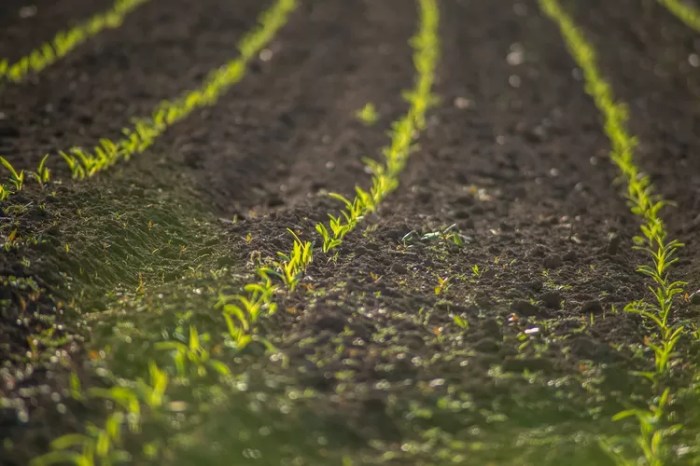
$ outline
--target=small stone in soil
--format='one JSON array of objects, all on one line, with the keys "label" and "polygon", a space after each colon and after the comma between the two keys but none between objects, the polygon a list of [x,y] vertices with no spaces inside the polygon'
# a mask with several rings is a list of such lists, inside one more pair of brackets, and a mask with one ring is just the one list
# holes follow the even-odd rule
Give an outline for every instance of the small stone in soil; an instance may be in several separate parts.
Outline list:
[{"label": "small stone in soil", "polygon": [[314,326],[322,330],[330,330],[339,333],[343,331],[347,322],[342,318],[338,316],[330,314],[326,314],[319,317],[314,321]]},{"label": "small stone in soil", "polygon": [[690,299],[691,304],[700,304],[700,290],[698,290],[691,294]]},{"label": "small stone in soil", "polygon": [[500,346],[496,340],[491,338],[484,338],[475,343],[474,348],[478,351],[484,353],[493,353],[498,352]]},{"label": "small stone in soil", "polygon": [[575,252],[573,250],[569,250],[562,258],[565,261],[571,262],[569,261],[575,261],[577,257]]},{"label": "small stone in soil", "polygon": [[603,311],[603,307],[601,303],[599,301],[595,300],[585,302],[582,306],[582,312],[589,314],[591,313],[596,314],[602,313]]},{"label": "small stone in soil", "polygon": [[515,313],[519,315],[526,316],[536,316],[538,313],[538,308],[534,305],[528,301],[522,300],[515,300],[511,305],[510,310]]},{"label": "small stone in soil", "polygon": [[553,292],[548,292],[542,295],[541,299],[543,304],[548,308],[557,310],[561,309],[561,305],[562,297],[560,293],[556,291],[551,291]]},{"label": "small stone in soil", "polygon": [[614,234],[610,236],[607,247],[607,253],[611,255],[615,255],[618,251],[621,243],[621,237],[618,235]]},{"label": "small stone in soil", "polygon": [[559,268],[562,264],[562,260],[560,256],[555,255],[551,255],[551,256],[546,257],[543,262],[544,267],[548,269],[555,269]]},{"label": "small stone in soil", "polygon": [[531,280],[533,281],[526,282],[525,285],[527,288],[533,291],[538,292],[542,290],[544,286],[543,282],[540,280]]}]

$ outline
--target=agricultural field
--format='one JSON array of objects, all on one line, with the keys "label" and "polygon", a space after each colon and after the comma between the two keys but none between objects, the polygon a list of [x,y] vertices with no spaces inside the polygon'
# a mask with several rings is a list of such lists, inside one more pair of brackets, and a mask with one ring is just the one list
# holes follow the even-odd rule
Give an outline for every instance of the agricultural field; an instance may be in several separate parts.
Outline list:
[{"label": "agricultural field", "polygon": [[325,465],[699,466],[700,456],[700,6],[699,0],[196,0],[2,0],[0,14],[0,465]]}]

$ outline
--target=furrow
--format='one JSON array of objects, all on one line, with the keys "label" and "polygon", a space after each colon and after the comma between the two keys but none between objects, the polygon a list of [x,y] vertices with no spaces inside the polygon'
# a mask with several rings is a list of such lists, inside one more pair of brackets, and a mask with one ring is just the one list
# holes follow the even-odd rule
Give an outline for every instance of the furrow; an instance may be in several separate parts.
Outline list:
[{"label": "furrow", "polygon": [[674,297],[683,293],[685,283],[671,280],[668,269],[678,260],[677,253],[682,244],[675,240],[670,239],[660,212],[667,203],[656,191],[649,178],[637,165],[634,155],[637,140],[627,129],[628,116],[626,105],[616,101],[611,86],[598,68],[596,52],[574,21],[561,7],[557,0],[539,0],[543,12],[557,23],[573,58],[583,71],[587,92],[593,99],[604,120],[606,134],[612,145],[611,158],[625,184],[626,196],[631,211],[641,223],[639,235],[634,238],[635,248],[647,255],[648,261],[636,269],[650,280],[651,297],[628,303],[624,311],[639,316],[654,332],[644,343],[654,355],[654,368],[638,375],[652,382],[653,392],[648,405],[619,412],[614,419],[634,418],[639,426],[639,433],[636,439],[637,451],[630,452],[617,440],[603,440],[606,450],[618,464],[639,464],[637,456],[650,465],[665,465],[672,455],[671,436],[680,427],[672,425],[669,410],[674,395],[668,381],[676,358],[675,347],[684,330],[682,326],[674,322]]}]

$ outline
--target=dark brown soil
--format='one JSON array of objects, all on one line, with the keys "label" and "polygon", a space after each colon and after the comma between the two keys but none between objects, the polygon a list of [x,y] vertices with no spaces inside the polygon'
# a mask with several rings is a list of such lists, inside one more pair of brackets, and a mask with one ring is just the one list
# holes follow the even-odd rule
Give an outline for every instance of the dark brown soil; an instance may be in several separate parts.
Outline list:
[{"label": "dark brown soil", "polygon": [[[260,344],[227,359],[234,375],[224,380],[208,377],[172,387],[171,400],[186,400],[187,409],[177,416],[148,418],[141,434],[128,436],[126,446],[136,464],[151,463],[140,446],[155,441],[162,447],[158,464],[370,465],[611,464],[597,440],[621,435],[630,449],[638,427],[609,420],[620,409],[646,404],[652,388],[631,371],[648,369],[652,358],[642,345],[649,330],[621,308],[647,293],[645,280],[634,270],[645,259],[631,248],[638,227],[621,194],[600,119],[554,24],[540,14],[535,0],[500,3],[455,0],[441,3],[442,56],[435,93],[439,98],[396,192],[349,237],[333,258],[318,250],[299,291],[280,297],[280,311],[262,323],[260,331],[284,356],[266,354]],[[151,150],[86,182],[55,184],[43,192],[31,187],[4,205],[2,233],[17,238],[0,259],[3,278],[0,352],[2,464],[21,464],[46,450],[48,440],[103,419],[104,405],[69,400],[68,375],[75,371],[87,386],[104,386],[145,376],[147,358],[164,359],[154,343],[186,334],[187,322],[219,339],[222,323],[211,306],[220,288],[235,290],[251,276],[255,259],[290,249],[289,228],[312,240],[314,223],[341,208],[326,192],[352,193],[354,185],[368,185],[362,157],[380,157],[390,123],[408,108],[400,93],[411,86],[413,69],[408,41],[416,26],[415,5],[404,0],[371,1],[307,0],[271,44],[266,59],[253,63],[246,78],[212,108],[202,109],[168,131]],[[0,89],[0,152],[19,167],[33,167],[45,153],[118,135],[131,117],[147,114],[158,101],[195,87],[207,71],[235,57],[235,44],[263,8],[258,1],[152,1],[136,10],[119,30],[104,32],[29,82]],[[601,66],[619,97],[630,105],[632,130],[640,139],[639,162],[664,196],[678,204],[664,211],[671,235],[687,244],[675,274],[688,282],[688,296],[678,302],[678,318],[693,323],[699,314],[691,293],[698,285],[700,166],[694,155],[700,147],[700,76],[687,57],[700,52],[700,39],[654,2],[565,2],[600,51]],[[17,53],[17,46],[48,39],[55,26],[42,5],[26,26],[10,17],[22,2],[14,2],[0,13],[0,52]],[[690,446],[674,457],[675,464],[692,464],[700,454],[693,442],[700,433],[698,400],[682,390],[673,414],[687,426],[676,443]],[[683,338],[673,387],[689,387],[697,370],[698,343]],[[54,18],[88,16],[105,5],[74,0],[45,8]],[[381,118],[372,127],[360,123],[354,114],[367,102],[375,103]],[[67,181],[67,171],[55,160],[56,177]]]}]

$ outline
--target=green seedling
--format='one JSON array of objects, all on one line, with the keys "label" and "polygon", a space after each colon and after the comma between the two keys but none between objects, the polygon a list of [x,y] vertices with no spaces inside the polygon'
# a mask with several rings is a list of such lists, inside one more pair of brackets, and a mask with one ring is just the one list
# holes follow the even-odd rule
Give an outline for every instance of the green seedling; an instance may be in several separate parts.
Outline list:
[{"label": "green seedling", "polygon": [[49,181],[50,181],[51,177],[51,173],[49,169],[46,165],[46,163],[49,157],[49,154],[46,154],[41,160],[37,168],[36,172],[30,172],[30,174],[40,186],[42,190]]},{"label": "green seedling", "polygon": [[464,330],[466,330],[469,328],[469,324],[467,320],[458,315],[454,315],[453,318],[453,322],[459,327]]},{"label": "green seedling", "polygon": [[453,244],[456,246],[461,247],[470,240],[467,236],[461,234],[457,229],[457,225],[453,224],[445,229],[421,234],[414,230],[411,231],[402,237],[402,242],[405,247],[412,243],[419,242],[423,242],[442,241]]},{"label": "green seedling", "polygon": [[288,230],[294,239],[292,250],[288,253],[278,252],[277,254],[280,261],[274,262],[274,267],[262,267],[258,273],[268,279],[273,276],[282,280],[282,281],[290,291],[294,291],[307,267],[313,261],[313,251],[311,242],[303,242],[290,228]]},{"label": "green seedling", "polygon": [[[315,227],[316,231],[321,235],[323,242],[322,249],[324,253],[327,253],[333,249],[334,249],[342,244],[342,240],[336,238],[334,233],[329,232],[328,228],[322,223],[318,223]],[[331,224],[333,223],[334,219],[331,215]]]},{"label": "green seedling", "polygon": [[357,111],[356,115],[359,120],[363,123],[368,126],[375,124],[378,120],[379,116],[375,107],[373,103],[367,103],[363,108]]},{"label": "green seedling", "polygon": [[434,295],[439,296],[445,292],[446,292],[450,285],[450,277],[444,278],[439,277],[437,278],[438,282],[434,289]]},{"label": "green seedling", "polygon": [[156,349],[170,351],[172,352],[174,364],[177,371],[178,376],[185,378],[191,375],[203,377],[209,374],[208,370],[213,370],[221,375],[229,375],[230,371],[224,363],[211,357],[210,351],[205,347],[211,337],[207,334],[200,334],[194,326],[190,326],[188,343],[173,340],[173,341],[160,342],[155,345]]},{"label": "green seedling", "polygon": [[478,264],[476,264],[471,267],[472,276],[477,279],[481,277],[482,273],[483,273]]},{"label": "green seedling", "polygon": [[130,455],[120,447],[123,441],[122,430],[125,424],[132,433],[139,433],[144,406],[153,411],[161,409],[165,402],[165,394],[168,384],[168,375],[152,361],[149,365],[149,381],[139,379],[133,386],[117,386],[110,388],[90,388],[84,395],[80,387],[80,383],[76,375],[71,378],[72,391],[79,394],[77,399],[89,398],[106,400],[113,404],[114,410],[107,418],[103,426],[89,424],[85,434],[74,433],[61,436],[51,442],[51,451],[32,460],[30,466],[45,466],[57,464],[73,464],[77,466],[89,466],[99,464],[117,464],[131,461]]},{"label": "green seedling", "polygon": [[14,187],[14,191],[17,192],[22,190],[24,184],[25,176],[24,170],[17,171],[13,166],[8,160],[1,156],[0,157],[0,163],[4,166],[6,170],[10,172],[10,177],[9,181]]}]

